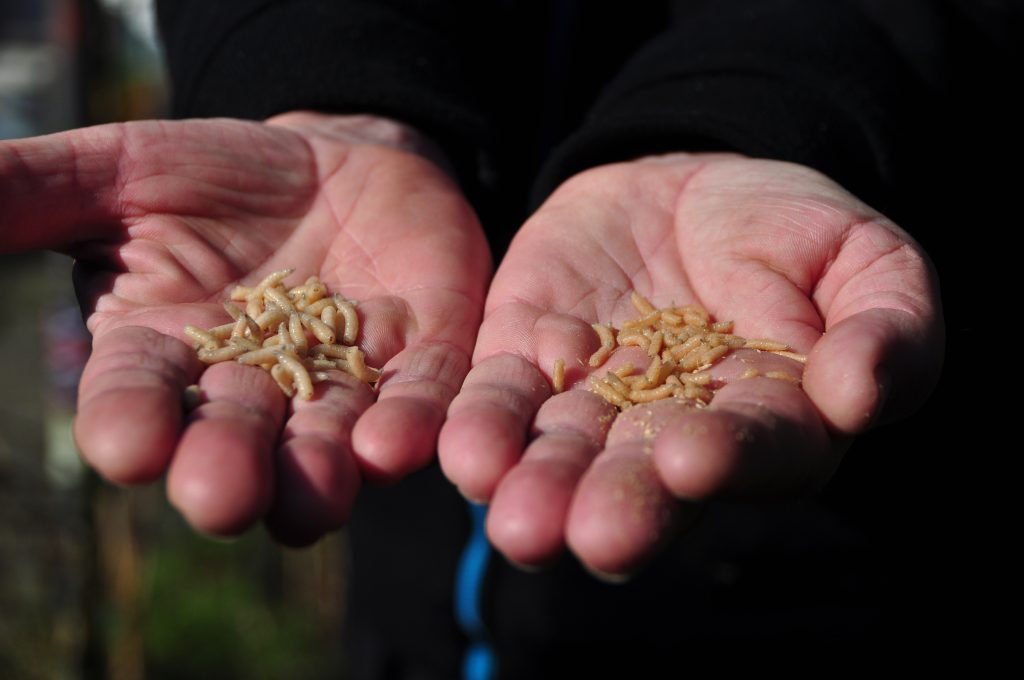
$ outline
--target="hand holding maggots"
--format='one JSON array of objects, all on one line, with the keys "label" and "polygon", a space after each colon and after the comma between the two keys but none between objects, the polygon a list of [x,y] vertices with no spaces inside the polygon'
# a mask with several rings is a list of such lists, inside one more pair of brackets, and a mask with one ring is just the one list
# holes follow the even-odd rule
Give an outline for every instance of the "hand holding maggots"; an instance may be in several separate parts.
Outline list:
[{"label": "hand holding maggots", "polygon": [[[566,181],[521,228],[492,281],[470,372],[442,430],[438,449],[443,470],[468,498],[490,502],[487,525],[491,541],[513,562],[542,565],[568,546],[592,571],[620,575],[632,572],[697,515],[699,502],[715,498],[758,499],[805,494],[820,489],[837,467],[850,436],[886,420],[904,416],[920,405],[938,378],[943,334],[935,276],[926,256],[905,232],[817,172],[795,165],[733,156],[676,154],[593,168]],[[673,398],[619,410],[591,390],[591,377],[640,373],[652,361],[640,347],[620,348],[597,369],[587,363],[600,344],[591,324],[620,328],[639,313],[630,298],[635,290],[660,308],[698,304],[743,337],[775,339],[806,359],[806,365],[779,353],[740,348],[706,369],[715,394],[706,409],[672,385]],[[552,366],[564,358],[566,392],[551,397]]]},{"label": "hand holding maggots", "polygon": [[[168,497],[199,531],[232,536],[262,518],[276,537],[288,543],[306,544],[345,522],[362,479],[395,479],[431,460],[445,411],[466,373],[490,267],[486,244],[472,209],[417,136],[406,127],[383,119],[295,112],[260,123],[231,120],[133,123],[82,129],[44,137],[0,143],[0,221],[5,251],[53,247],[76,257],[76,285],[93,339],[93,352],[81,380],[75,435],[84,458],[108,479],[121,484],[145,483],[166,475]],[[339,371],[317,386],[314,400],[287,400],[269,373],[226,362],[204,370],[184,326],[208,328],[228,322],[222,303],[238,285],[253,286],[269,273],[289,267],[318,278],[343,298],[357,300],[364,321],[359,342],[368,364],[383,369],[377,391]],[[181,408],[184,389],[198,380],[203,403],[187,413]]]}]

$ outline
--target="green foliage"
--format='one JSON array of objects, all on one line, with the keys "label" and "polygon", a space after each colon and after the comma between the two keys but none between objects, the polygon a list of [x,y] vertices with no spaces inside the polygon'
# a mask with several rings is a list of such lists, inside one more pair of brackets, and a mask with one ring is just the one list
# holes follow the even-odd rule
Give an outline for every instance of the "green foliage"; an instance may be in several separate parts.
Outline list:
[{"label": "green foliage", "polygon": [[339,671],[329,658],[341,642],[320,639],[313,614],[280,596],[278,591],[280,550],[256,533],[230,544],[218,543],[190,534],[166,538],[146,552],[143,566],[142,621],[149,678],[246,678],[257,679],[338,677]]}]

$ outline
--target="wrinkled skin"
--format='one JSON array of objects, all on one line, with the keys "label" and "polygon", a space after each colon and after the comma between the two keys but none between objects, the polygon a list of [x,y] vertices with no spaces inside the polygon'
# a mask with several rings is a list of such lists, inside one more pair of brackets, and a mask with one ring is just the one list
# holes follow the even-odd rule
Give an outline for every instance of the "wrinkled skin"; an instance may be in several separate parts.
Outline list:
[{"label": "wrinkled skin", "polygon": [[[544,565],[567,546],[593,571],[612,578],[633,572],[697,515],[701,502],[714,498],[759,499],[802,495],[820,488],[835,470],[851,436],[888,419],[904,416],[920,405],[938,378],[942,355],[943,334],[936,279],[927,257],[907,234],[823,176],[800,166],[728,155],[677,154],[594,168],[565,182],[519,231],[491,284],[471,370],[441,432],[439,451],[443,470],[468,498],[490,502],[487,529],[493,543],[512,561],[526,565]],[[638,315],[629,301],[634,288],[658,306],[697,302],[721,320],[733,320],[739,336],[782,340],[809,357],[805,366],[771,354],[741,350],[714,367],[717,378],[726,383],[706,410],[674,401],[632,408],[621,415],[586,389],[586,359],[599,345],[590,323],[621,323]],[[566,359],[568,391],[550,399],[549,375],[557,358]],[[737,379],[749,367],[802,377],[802,385],[764,377]]]},{"label": "wrinkled skin", "polygon": [[[261,123],[228,120],[132,123],[83,129],[46,137],[0,143],[0,227],[6,252],[48,246],[76,257],[76,283],[93,339],[93,352],[82,378],[74,433],[84,458],[108,479],[121,484],[146,483],[166,474],[169,499],[198,530],[217,535],[235,535],[262,518],[279,541],[305,545],[344,523],[363,478],[391,481],[430,462],[447,407],[467,372],[490,270],[490,255],[474,213],[439,165],[414,151],[425,149],[408,129],[386,120],[295,112]],[[361,341],[370,364],[385,369],[379,394],[343,375],[317,386],[314,400],[288,402],[266,372],[222,363],[204,372],[182,330],[185,324],[212,326],[229,320],[220,304],[236,284],[252,284],[271,271],[295,266],[293,285],[317,273],[333,291],[358,301],[364,324]],[[187,415],[181,407],[182,389],[198,380],[205,402]]]},{"label": "wrinkled skin", "polygon": [[[905,233],[827,179],[800,166],[722,155],[670,155],[591,169],[567,181],[520,230],[484,298],[491,262],[476,218],[433,154],[405,127],[378,119],[292,112],[261,124],[230,120],[132,123],[0,144],[0,232],[3,251],[50,247],[76,256],[76,280],[95,348],[82,380],[75,433],[85,459],[110,480],[125,484],[150,482],[166,474],[169,498],[199,531],[233,536],[261,518],[280,541],[305,545],[345,522],[362,479],[392,481],[432,460],[436,443],[446,475],[471,499],[490,501],[488,535],[506,557],[526,565],[544,564],[569,546],[587,567],[609,577],[633,572],[713,498],[771,498],[809,493],[828,481],[852,435],[916,409],[936,381],[942,356],[942,328],[935,278],[925,254]],[[227,320],[219,304],[232,288],[288,266],[320,277],[342,295],[360,300],[368,360],[385,371],[379,396],[344,375],[319,386],[314,401],[288,403],[265,373],[226,363],[204,371],[182,333],[184,324],[213,325]],[[589,369],[577,363],[597,349],[591,322],[620,324],[636,315],[628,299],[634,288],[660,306],[698,302],[745,336],[778,339],[809,355],[806,367],[770,354],[738,351],[713,369],[725,385],[707,410],[671,401],[620,414],[584,388]],[[549,371],[557,358],[567,359],[570,391],[550,399]],[[181,391],[198,379],[206,401],[189,415],[180,408]],[[803,390],[784,380],[737,377],[750,367],[802,376]],[[610,363],[639,359],[622,351]]]}]

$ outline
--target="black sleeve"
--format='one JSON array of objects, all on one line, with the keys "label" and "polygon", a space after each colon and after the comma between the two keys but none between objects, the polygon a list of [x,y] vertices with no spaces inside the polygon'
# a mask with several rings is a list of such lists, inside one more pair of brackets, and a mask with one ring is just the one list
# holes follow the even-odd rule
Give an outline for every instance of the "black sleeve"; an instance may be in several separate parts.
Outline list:
[{"label": "black sleeve", "polygon": [[158,19],[172,85],[174,116],[225,116],[260,119],[290,110],[307,109],[345,113],[370,113],[391,117],[415,127],[441,144],[455,161],[471,159],[483,133],[483,120],[463,75],[463,59],[455,25],[460,11],[456,0],[196,0],[161,0],[158,4]]},{"label": "black sleeve", "polygon": [[995,105],[991,92],[980,92],[982,79],[994,80],[998,65],[1012,78],[1007,54],[1022,41],[1013,28],[1019,2],[962,3],[915,0],[889,3],[878,0],[765,0],[697,1],[675,2],[671,25],[637,52],[602,93],[582,126],[553,152],[534,189],[535,203],[570,175],[594,165],[668,151],[727,150],[800,163],[818,169],[885,211],[895,191],[920,162],[923,149],[942,143],[929,135],[942,134],[941,125],[965,125],[954,113],[968,97]]}]

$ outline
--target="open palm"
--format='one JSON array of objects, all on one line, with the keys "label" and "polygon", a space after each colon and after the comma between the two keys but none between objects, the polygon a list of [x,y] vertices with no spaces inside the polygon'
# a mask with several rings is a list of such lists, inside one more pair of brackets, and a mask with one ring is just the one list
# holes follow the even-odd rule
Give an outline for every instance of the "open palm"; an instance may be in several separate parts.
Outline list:
[{"label": "open palm", "polygon": [[[104,475],[120,484],[150,481],[167,472],[168,495],[195,527],[216,534],[235,534],[262,517],[275,534],[289,543],[307,543],[344,522],[362,478],[394,479],[430,460],[445,411],[466,373],[491,263],[476,217],[452,181],[435,164],[412,152],[405,128],[377,119],[292,113],[261,123],[226,120],[136,123],[87,129],[0,145],[0,218],[7,250],[40,247],[61,248],[76,257],[76,284],[93,338],[93,353],[82,378],[75,433],[84,457]],[[344,374],[318,386],[315,400],[289,403],[266,373],[229,363],[214,365],[204,373],[182,331],[185,323],[209,327],[229,320],[221,305],[231,288],[287,267],[296,267],[295,282],[315,273],[335,292],[358,301],[363,324],[359,341],[370,364],[384,368],[379,395]],[[180,406],[183,388],[199,380],[205,403],[186,415]]]},{"label": "open palm", "polygon": [[[806,493],[824,485],[838,464],[847,438],[886,418],[900,417],[920,404],[936,380],[942,354],[942,330],[935,279],[926,257],[907,234],[820,174],[799,166],[727,155],[678,154],[595,168],[565,182],[521,229],[498,270],[490,290],[470,372],[442,430],[439,450],[445,474],[471,499],[490,501],[487,530],[494,544],[515,562],[537,565],[554,557],[568,544],[586,566],[606,574],[630,573],[698,512],[698,502],[715,497],[764,498]],[[629,301],[634,289],[659,306],[698,302],[720,320],[734,320],[737,335],[780,340],[809,357],[805,368],[791,359],[744,349],[732,354],[712,369],[721,387],[709,408],[699,409],[673,401],[633,407],[620,414],[585,387],[590,368],[581,364],[599,345],[590,323],[621,323],[638,315]],[[550,398],[548,374],[556,359],[565,358],[569,391]],[[764,377],[737,379],[750,367],[802,377],[802,384]]]}]

